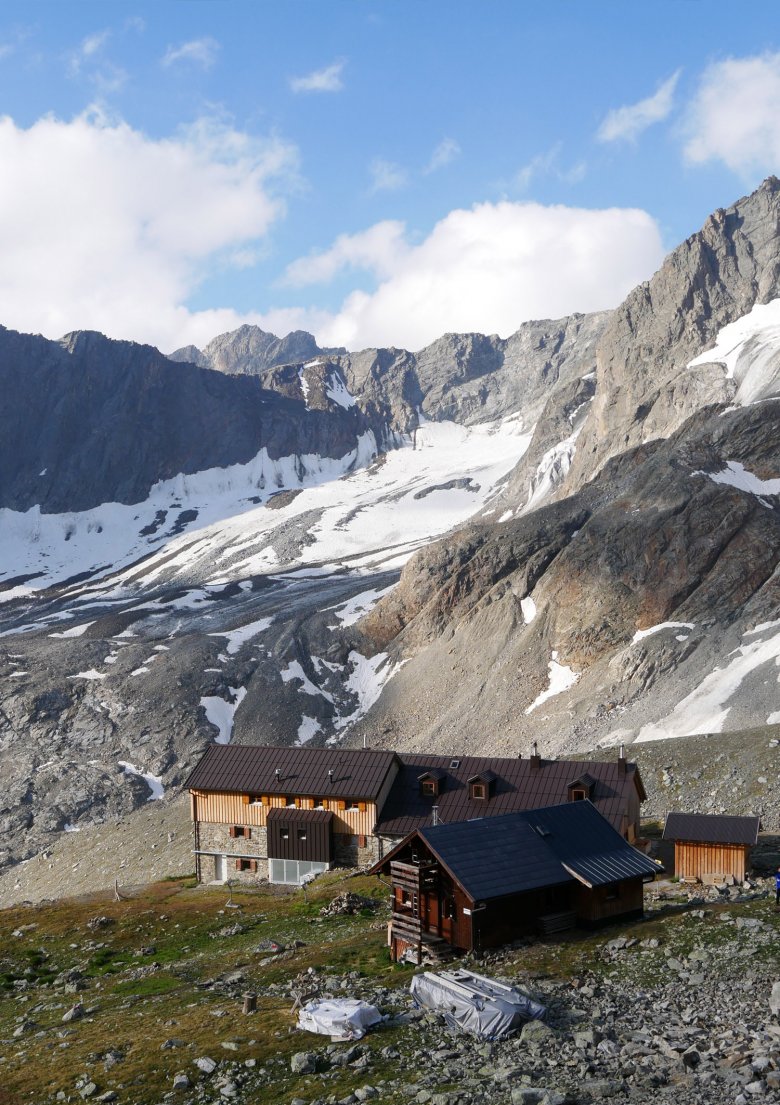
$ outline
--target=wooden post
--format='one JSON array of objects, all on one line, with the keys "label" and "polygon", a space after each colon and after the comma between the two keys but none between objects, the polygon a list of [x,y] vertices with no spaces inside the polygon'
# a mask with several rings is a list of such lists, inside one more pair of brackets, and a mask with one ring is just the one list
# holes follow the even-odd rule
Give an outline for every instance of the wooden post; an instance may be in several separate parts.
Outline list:
[{"label": "wooden post", "polygon": [[243,1004],[242,1013],[246,1015],[257,1011],[257,995],[253,992],[248,992],[243,994]]}]

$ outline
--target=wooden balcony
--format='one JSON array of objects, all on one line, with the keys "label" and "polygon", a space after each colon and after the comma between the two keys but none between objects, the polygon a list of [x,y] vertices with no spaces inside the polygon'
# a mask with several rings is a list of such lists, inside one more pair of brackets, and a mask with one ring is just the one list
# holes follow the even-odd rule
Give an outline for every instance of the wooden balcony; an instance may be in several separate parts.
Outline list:
[{"label": "wooden balcony", "polygon": [[419,893],[423,891],[434,891],[438,888],[439,874],[439,866],[435,863],[429,863],[422,865],[404,863],[397,861],[392,861],[390,867],[390,873],[392,885],[413,893]]},{"label": "wooden balcony", "polygon": [[410,913],[393,911],[391,918],[391,929],[393,937],[413,942],[419,942],[422,938],[422,923],[420,919],[415,917]]}]

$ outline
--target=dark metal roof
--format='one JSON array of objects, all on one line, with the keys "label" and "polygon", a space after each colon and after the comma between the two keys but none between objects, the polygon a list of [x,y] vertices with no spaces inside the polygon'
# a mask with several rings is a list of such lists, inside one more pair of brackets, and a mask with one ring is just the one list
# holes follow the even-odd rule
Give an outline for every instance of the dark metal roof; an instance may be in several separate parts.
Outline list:
[{"label": "dark metal roof", "polygon": [[294,807],[273,807],[268,809],[267,816],[267,821],[290,821],[327,822],[333,819],[333,813],[330,811],[314,810],[307,810]]},{"label": "dark metal roof", "polygon": [[588,799],[539,810],[527,812],[523,815],[537,832],[541,832],[545,842],[564,867],[589,886],[599,886],[634,877],[659,873],[659,865],[627,842],[619,832],[603,817]]},{"label": "dark metal roof", "polygon": [[243,745],[227,745],[211,744],[185,783],[189,789],[229,793],[282,794],[376,800],[396,757],[394,752],[381,750],[349,750]]},{"label": "dark metal roof", "polygon": [[567,785],[567,789],[573,788],[579,785],[581,785],[587,788],[591,788],[597,781],[589,772],[584,772],[583,774],[572,780]]},{"label": "dark metal roof", "polygon": [[485,769],[470,777],[467,781],[468,783],[481,782],[490,783],[496,780],[498,776],[493,770]]},{"label": "dark metal roof", "polygon": [[[599,811],[617,830],[622,831],[622,817],[627,812],[629,796],[637,791],[644,798],[644,791],[635,763],[627,763],[623,771],[616,760],[609,762],[589,761],[585,762],[541,760],[539,768],[533,768],[528,758],[461,757],[457,768],[450,768],[450,757],[398,754],[401,767],[379,816],[376,831],[383,835],[402,836],[431,823],[431,805],[437,804],[440,823],[447,823],[554,805],[566,801],[569,796],[567,788],[573,777],[587,774],[594,778],[590,798]],[[496,777],[489,800],[469,799],[468,780],[485,771],[493,771]],[[421,794],[419,779],[421,772],[437,767],[446,773],[445,783],[436,799]]]},{"label": "dark metal roof", "polygon": [[[586,800],[547,808],[418,829],[418,834],[472,900],[487,900],[569,882],[576,878],[592,887],[659,873],[659,865],[628,844],[590,802]],[[374,870],[387,865],[392,857],[391,852]]]},{"label": "dark metal roof", "polygon": [[754,845],[757,841],[761,819],[757,816],[712,815],[676,812],[669,812],[667,816],[662,839],[705,843]]}]

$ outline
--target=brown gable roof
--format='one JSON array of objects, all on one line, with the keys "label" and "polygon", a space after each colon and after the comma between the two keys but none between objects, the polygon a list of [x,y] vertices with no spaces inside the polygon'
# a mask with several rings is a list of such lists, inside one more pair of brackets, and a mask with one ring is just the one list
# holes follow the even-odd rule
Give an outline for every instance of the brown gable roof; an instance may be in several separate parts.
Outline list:
[{"label": "brown gable roof", "polygon": [[[585,762],[541,760],[539,767],[533,768],[529,759],[504,759],[481,757],[461,757],[457,768],[450,767],[451,757],[398,754],[401,767],[379,816],[376,831],[382,835],[401,836],[431,824],[431,806],[437,805],[440,824],[555,805],[569,800],[568,787],[573,778],[587,773],[594,779],[590,798],[597,810],[619,831],[623,830],[622,820],[632,792],[644,793],[636,764],[627,762],[624,770],[616,760],[609,762],[589,761]],[[422,795],[418,781],[421,773],[430,768],[441,768],[446,774],[445,784],[437,798]],[[488,801],[469,799],[468,781],[489,770],[495,773],[492,796]]]},{"label": "brown gable roof", "polygon": [[676,840],[694,843],[732,844],[756,845],[761,819],[757,816],[712,815],[670,812],[667,816],[663,836],[663,840]]},{"label": "brown gable roof", "polygon": [[380,750],[350,750],[243,745],[227,745],[211,744],[186,781],[185,786],[192,790],[232,793],[309,796],[375,800],[396,758],[395,752]]}]

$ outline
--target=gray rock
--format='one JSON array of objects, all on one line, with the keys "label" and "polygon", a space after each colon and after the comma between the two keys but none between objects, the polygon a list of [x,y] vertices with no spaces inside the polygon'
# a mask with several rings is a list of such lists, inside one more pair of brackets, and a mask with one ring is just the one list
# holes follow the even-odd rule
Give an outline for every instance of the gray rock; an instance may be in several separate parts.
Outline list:
[{"label": "gray rock", "polygon": [[317,1062],[317,1057],[315,1053],[311,1052],[298,1052],[293,1055],[290,1061],[290,1069],[293,1074],[307,1074],[316,1072]]},{"label": "gray rock", "polygon": [[554,1035],[553,1031],[545,1022],[538,1020],[526,1022],[521,1031],[521,1038],[523,1042],[537,1044],[546,1044]]},{"label": "gray rock", "polygon": [[198,1057],[194,1062],[196,1067],[205,1074],[210,1075],[217,1067],[217,1062],[210,1058],[210,1057]]}]

